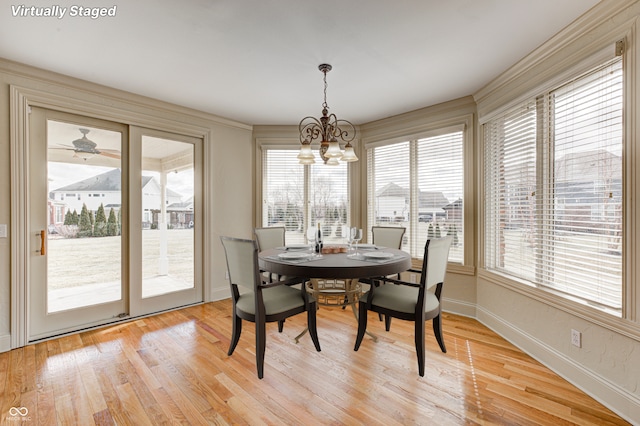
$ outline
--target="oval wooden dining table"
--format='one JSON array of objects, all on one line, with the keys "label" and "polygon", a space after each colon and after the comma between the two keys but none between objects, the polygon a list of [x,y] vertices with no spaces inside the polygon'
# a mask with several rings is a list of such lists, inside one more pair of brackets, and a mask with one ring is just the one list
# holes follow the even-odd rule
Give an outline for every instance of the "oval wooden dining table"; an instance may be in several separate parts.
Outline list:
[{"label": "oval wooden dining table", "polygon": [[[342,306],[350,305],[357,320],[357,310],[355,306],[358,298],[353,296],[353,286],[349,286],[348,282],[355,282],[359,279],[383,277],[400,273],[411,268],[411,258],[409,254],[398,249],[371,246],[367,249],[358,249],[358,255],[343,253],[336,253],[317,255],[312,256],[308,253],[300,252],[301,258],[296,258],[296,250],[289,250],[285,247],[267,249],[259,253],[258,260],[260,269],[267,272],[281,276],[303,278],[311,281],[306,285],[310,292],[316,292],[316,300],[329,299],[343,298],[344,302]],[[336,292],[335,288],[327,289],[327,295],[322,295],[323,290],[313,289],[311,283],[320,280],[342,280],[346,283],[343,292]],[[305,330],[295,338],[296,342],[307,331]],[[376,342],[378,338],[371,333],[367,332]],[[327,303],[326,306],[337,306],[332,303]],[[286,258],[288,253],[292,253],[290,258]],[[360,293],[360,284],[358,283],[358,293]]]}]

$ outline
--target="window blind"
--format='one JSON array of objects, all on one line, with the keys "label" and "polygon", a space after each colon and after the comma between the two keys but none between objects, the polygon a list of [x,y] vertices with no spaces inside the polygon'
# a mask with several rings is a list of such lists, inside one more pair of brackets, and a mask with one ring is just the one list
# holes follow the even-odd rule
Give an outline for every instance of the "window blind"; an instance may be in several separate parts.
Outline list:
[{"label": "window blind", "polygon": [[449,261],[463,263],[464,230],[463,225],[464,171],[463,150],[464,132],[458,130],[447,132],[434,132],[434,136],[402,142],[370,147],[367,151],[368,171],[368,220],[370,224],[385,226],[402,226],[407,228],[402,248],[416,258],[422,258],[426,239],[454,235],[454,242],[450,252]]},{"label": "window blind", "polygon": [[298,150],[264,149],[263,153],[262,178],[262,200],[263,204],[262,213],[262,226],[282,226],[286,227],[285,239],[287,243],[303,243],[305,224],[304,220],[305,204],[304,179],[304,166],[299,164],[297,158]]},{"label": "window blind", "polygon": [[416,235],[416,257],[422,258],[424,254],[424,247],[427,239],[453,235],[453,240],[449,255],[449,261],[462,263],[463,259],[464,232],[463,209],[464,180],[463,157],[463,132],[460,131],[417,140],[417,162],[416,166],[417,182],[417,203],[418,223],[418,231]]},{"label": "window blind", "polygon": [[497,117],[484,125],[485,153],[486,245],[485,263],[488,268],[529,281],[534,285],[554,291],[561,295],[620,315],[622,300],[622,236],[623,210],[622,206],[623,86],[622,59],[615,58],[594,70]]},{"label": "window blind", "polygon": [[[406,141],[368,149],[367,153],[368,169],[367,196],[368,204],[367,208],[368,222],[371,226],[406,226],[404,250],[410,253],[411,224],[409,220],[410,208],[410,142]],[[372,236],[370,226],[368,231],[368,241],[372,241]]]},{"label": "window blind", "polygon": [[308,166],[300,165],[297,157],[299,150],[276,149],[267,148],[263,150],[262,174],[263,213],[262,226],[282,226],[286,228],[285,238],[287,243],[306,243],[306,232],[309,227],[316,227],[319,222],[322,228],[325,243],[344,243],[346,236],[342,236],[342,226],[350,223],[349,182],[348,164],[342,162],[336,166],[327,166],[318,157],[316,163]]}]

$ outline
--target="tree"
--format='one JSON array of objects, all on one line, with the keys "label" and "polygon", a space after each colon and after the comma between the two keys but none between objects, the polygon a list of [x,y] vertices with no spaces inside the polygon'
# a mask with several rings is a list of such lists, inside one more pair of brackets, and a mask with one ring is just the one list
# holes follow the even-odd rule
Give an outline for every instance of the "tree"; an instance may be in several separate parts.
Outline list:
[{"label": "tree", "polygon": [[79,228],[78,237],[91,237],[93,233],[92,231],[92,227],[90,213],[87,208],[83,202],[83,206],[81,210],[79,224]]},{"label": "tree", "polygon": [[107,235],[107,220],[103,204],[101,203],[98,209],[95,217],[95,221],[93,229],[94,229],[93,235],[96,237],[102,237]]},{"label": "tree", "polygon": [[79,215],[78,214],[76,210],[74,209],[72,216],[72,225],[79,225],[80,221]]},{"label": "tree", "polygon": [[110,211],[107,223],[106,231],[106,235],[109,236],[117,236],[119,233],[119,229],[117,219],[113,208],[111,208]]},{"label": "tree", "polygon": [[65,214],[64,223],[62,224],[67,225],[73,225],[73,215],[71,211],[69,210],[67,210]]},{"label": "tree", "polygon": [[432,239],[435,238],[433,223],[429,223],[427,233],[427,237],[428,239]]}]

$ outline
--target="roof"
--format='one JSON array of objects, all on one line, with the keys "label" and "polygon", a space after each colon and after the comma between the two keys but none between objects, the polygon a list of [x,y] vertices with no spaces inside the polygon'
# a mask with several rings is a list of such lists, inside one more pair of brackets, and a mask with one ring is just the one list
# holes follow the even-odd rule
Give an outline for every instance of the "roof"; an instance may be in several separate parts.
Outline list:
[{"label": "roof", "polygon": [[[71,184],[54,190],[51,192],[101,192],[120,191],[122,186],[121,181],[121,173],[120,169],[116,168],[106,172]],[[145,187],[152,181],[159,185],[153,176],[146,176],[142,175],[142,187]],[[181,195],[167,187],[167,196],[181,198]]]}]

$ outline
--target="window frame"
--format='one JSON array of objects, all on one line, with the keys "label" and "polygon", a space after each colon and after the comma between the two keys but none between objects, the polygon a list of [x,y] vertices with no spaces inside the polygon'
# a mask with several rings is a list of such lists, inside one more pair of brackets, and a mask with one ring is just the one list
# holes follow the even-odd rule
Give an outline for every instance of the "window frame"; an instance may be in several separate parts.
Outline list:
[{"label": "window frame", "polygon": [[479,260],[478,278],[504,287],[561,310],[596,322],[616,330],[634,335],[638,334],[638,306],[640,302],[640,290],[635,282],[637,271],[636,263],[640,260],[640,256],[633,251],[634,242],[637,238],[637,210],[633,207],[640,205],[639,200],[634,200],[632,196],[640,185],[640,174],[632,174],[632,168],[640,164],[640,160],[636,155],[634,126],[637,102],[635,70],[634,39],[626,28],[621,28],[617,35],[608,34],[606,39],[601,39],[569,64],[563,64],[562,68],[554,67],[546,69],[543,79],[536,79],[535,83],[523,83],[519,95],[510,97],[503,95],[498,103],[480,102],[478,120],[479,130],[478,134],[479,150],[478,160],[479,174],[479,219],[483,224],[487,219],[487,210],[484,190],[485,186],[485,167],[486,145],[484,126],[494,118],[537,94],[547,93],[567,82],[590,71],[613,57],[616,43],[622,41],[624,49],[622,68],[624,83],[623,92],[623,149],[622,168],[623,189],[622,202],[623,216],[622,303],[621,315],[617,316],[569,298],[562,297],[547,289],[533,286],[524,280],[486,269],[485,255],[487,234],[484,226],[480,229],[479,238],[481,256]]},{"label": "window frame", "polygon": [[[268,225],[263,224],[264,216],[264,201],[263,197],[264,185],[264,164],[263,159],[265,150],[286,150],[299,151],[300,145],[299,140],[289,137],[283,137],[267,138],[257,137],[255,154],[256,174],[255,198],[256,202],[255,217],[254,223],[255,227],[262,227]],[[362,160],[359,155],[359,161],[347,163],[347,200],[348,204],[347,211],[347,223],[350,226],[358,226],[358,220],[357,200],[355,203],[352,194],[357,194],[358,180],[354,177],[358,175],[359,164]],[[300,166],[304,167],[303,202],[303,215],[306,229],[313,224],[307,223],[310,219],[310,197],[311,195],[310,184],[312,174],[310,166]],[[357,153],[358,142],[359,141],[355,140],[351,142]],[[315,165],[322,165],[322,161],[317,155]],[[301,242],[292,240],[291,243],[296,243]]]},{"label": "window frame", "polygon": [[[447,272],[463,275],[475,276],[476,272],[476,234],[477,218],[474,214],[475,209],[477,185],[475,178],[477,168],[474,143],[475,135],[476,116],[473,112],[466,113],[462,112],[466,109],[465,98],[436,108],[430,107],[410,114],[403,122],[404,126],[384,133],[379,133],[374,131],[366,132],[363,138],[363,150],[360,160],[364,162],[364,169],[361,176],[363,189],[362,220],[364,228],[370,229],[373,224],[369,223],[369,206],[367,200],[367,189],[369,181],[367,159],[369,149],[412,140],[418,141],[424,139],[458,131],[462,131],[463,135],[462,149],[463,161],[463,212],[464,244],[462,262],[449,262]],[[461,105],[454,116],[449,108],[446,112],[440,111],[440,107],[448,108],[457,106],[459,101]],[[413,267],[420,268],[422,264],[422,258],[412,258]]]}]

